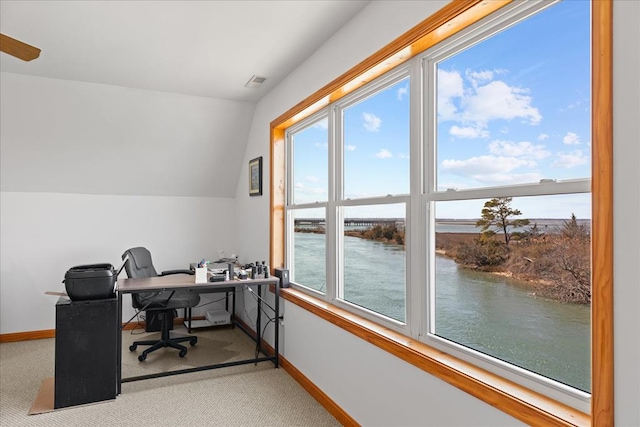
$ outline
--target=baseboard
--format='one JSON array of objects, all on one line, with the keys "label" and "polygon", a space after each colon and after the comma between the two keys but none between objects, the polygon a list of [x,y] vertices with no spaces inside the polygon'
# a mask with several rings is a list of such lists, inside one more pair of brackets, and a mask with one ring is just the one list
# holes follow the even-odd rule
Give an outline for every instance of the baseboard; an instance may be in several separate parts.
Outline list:
[{"label": "baseboard", "polygon": [[0,343],[4,343],[13,342],[33,340],[39,339],[54,338],[55,336],[55,329],[48,330],[32,331],[14,333],[0,334]]},{"label": "baseboard", "polygon": [[[293,378],[317,401],[344,426],[353,427],[360,427],[360,424],[354,419],[343,409],[316,385],[284,357],[280,354],[279,361],[280,366]],[[274,349],[266,340],[261,340],[262,346],[270,356],[276,353]],[[240,319],[236,317],[236,322],[241,323],[246,330],[251,332],[254,337],[256,336],[255,331],[248,325]]]},{"label": "baseboard", "polygon": [[[344,426],[348,426],[359,427],[360,425],[343,409],[284,357],[280,355],[279,360],[280,366],[293,378],[317,401]],[[55,338],[55,329],[47,330],[0,334],[0,343],[14,342],[50,338]],[[123,330],[130,330],[139,327],[144,328],[145,323],[142,321],[138,322],[131,322],[123,326]],[[274,348],[267,341],[263,340],[261,342],[263,348],[272,356],[275,352]],[[240,319],[236,317],[236,321],[242,325],[244,329],[252,333],[255,338],[255,331],[247,324]],[[174,318],[174,325],[180,325],[185,320],[182,318]],[[193,316],[192,320],[201,320],[205,318],[204,316]]]},{"label": "baseboard", "polygon": [[[51,329],[49,330],[31,331],[23,332],[0,334],[0,343],[15,342],[42,339],[55,338],[55,329]],[[131,322],[127,324],[123,324],[122,330],[130,330],[138,328],[145,328],[146,324],[143,320],[138,322]],[[174,325],[181,325],[185,319],[178,317],[177,316],[174,320]],[[206,318],[203,316],[193,316],[192,320],[202,320]]]}]

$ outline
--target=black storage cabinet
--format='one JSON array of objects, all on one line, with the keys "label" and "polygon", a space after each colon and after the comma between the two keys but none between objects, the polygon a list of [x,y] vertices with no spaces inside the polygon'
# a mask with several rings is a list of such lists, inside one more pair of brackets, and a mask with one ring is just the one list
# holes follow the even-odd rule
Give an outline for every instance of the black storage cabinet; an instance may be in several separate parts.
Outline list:
[{"label": "black storage cabinet", "polygon": [[118,301],[116,297],[82,301],[73,301],[65,297],[60,297],[56,305],[55,370],[54,409],[114,399],[117,393],[117,358],[119,326]]}]

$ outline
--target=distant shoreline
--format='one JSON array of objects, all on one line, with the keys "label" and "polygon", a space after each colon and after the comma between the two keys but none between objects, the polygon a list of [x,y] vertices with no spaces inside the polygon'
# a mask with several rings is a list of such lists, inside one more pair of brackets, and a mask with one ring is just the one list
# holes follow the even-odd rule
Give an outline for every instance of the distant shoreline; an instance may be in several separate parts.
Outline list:
[{"label": "distant shoreline", "polygon": [[[558,291],[563,285],[551,281],[545,275],[545,271],[536,272],[509,261],[499,265],[488,265],[482,266],[463,262],[460,256],[460,250],[477,245],[478,238],[483,234],[479,232],[462,232],[436,231],[435,236],[435,253],[450,259],[463,268],[508,278],[528,283],[536,290],[535,295],[554,300],[573,303],[586,303],[571,294]],[[384,243],[405,247],[404,234],[404,229],[397,230],[393,236],[385,237],[379,235],[373,238],[369,228],[368,230],[346,230],[344,235]],[[518,253],[519,248],[518,241],[513,241],[512,257],[517,254],[511,261],[515,261],[522,263],[521,259],[526,259],[525,263],[534,262],[527,254]],[[315,228],[295,228],[296,232],[319,234],[324,234],[325,230],[321,227]],[[544,257],[549,255],[539,254],[540,260],[548,262]],[[462,225],[461,220],[455,223]]]}]

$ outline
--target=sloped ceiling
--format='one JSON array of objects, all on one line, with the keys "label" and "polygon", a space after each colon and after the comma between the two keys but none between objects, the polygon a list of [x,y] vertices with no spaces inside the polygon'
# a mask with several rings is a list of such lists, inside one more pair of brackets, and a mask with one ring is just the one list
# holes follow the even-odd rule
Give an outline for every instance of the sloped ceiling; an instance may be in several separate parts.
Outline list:
[{"label": "sloped ceiling", "polygon": [[[55,192],[101,194],[234,197],[255,103],[368,4],[366,1],[0,1],[0,32],[43,49],[39,58],[27,63],[0,53],[1,147],[1,190],[6,191]],[[253,74],[268,78],[258,89],[244,87]]]},{"label": "sloped ceiling", "polygon": [[[2,1],[0,5],[0,26],[2,33],[39,47],[42,51],[40,58],[28,63],[1,54],[1,70],[7,72],[207,97],[255,102],[297,66],[366,5],[369,1],[300,1],[22,1]],[[254,74],[268,78],[260,90],[243,87]]]}]

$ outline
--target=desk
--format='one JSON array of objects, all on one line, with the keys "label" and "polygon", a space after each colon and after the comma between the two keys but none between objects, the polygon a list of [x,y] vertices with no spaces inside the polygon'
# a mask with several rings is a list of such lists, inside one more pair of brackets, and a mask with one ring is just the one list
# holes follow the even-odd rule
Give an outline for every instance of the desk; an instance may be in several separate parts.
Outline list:
[{"label": "desk", "polygon": [[[194,283],[194,276],[177,274],[155,277],[127,279],[118,280],[117,285],[119,320],[122,325],[122,295],[142,292],[184,290],[200,293],[221,292],[225,288],[235,288],[236,290],[245,286],[258,286],[258,296],[262,296],[261,289],[263,285],[275,284],[275,320],[274,324],[275,330],[274,345],[275,353],[272,357],[267,355],[261,346],[261,326],[262,300],[258,297],[257,306],[256,338],[233,318],[232,322],[239,327],[257,343],[258,349],[265,356],[260,358],[257,352],[255,358],[225,363],[146,375],[134,377],[122,378],[122,335],[118,333],[117,382],[117,393],[121,394],[121,383],[140,380],[233,366],[268,361],[272,361],[277,369],[279,365],[279,293],[278,278],[272,276],[264,279],[251,279],[241,280],[237,279],[218,282]],[[235,313],[235,291],[233,297],[233,308]]]}]

